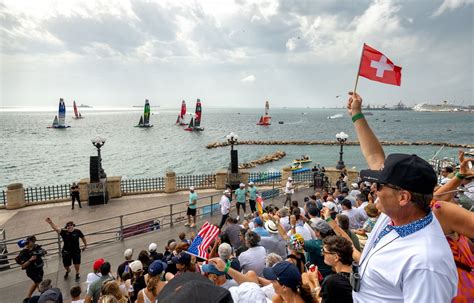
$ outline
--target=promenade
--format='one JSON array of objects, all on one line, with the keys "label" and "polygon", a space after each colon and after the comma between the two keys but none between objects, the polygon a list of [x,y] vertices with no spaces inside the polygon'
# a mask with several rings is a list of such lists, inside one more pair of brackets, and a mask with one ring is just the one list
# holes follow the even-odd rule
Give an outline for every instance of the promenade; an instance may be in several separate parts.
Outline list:
[{"label": "promenade", "polygon": [[[77,205],[73,211],[69,202],[33,206],[15,211],[5,210],[0,210],[0,226],[4,226],[8,239],[50,230],[49,225],[44,221],[46,217],[50,217],[58,226],[62,226],[68,221],[73,221],[78,224],[137,211],[142,211],[133,217],[136,221],[149,219],[150,215],[148,209],[159,206],[187,200],[188,192],[180,192],[175,194],[154,194],[127,196],[111,200],[108,204],[89,207],[85,204],[81,210]],[[112,264],[113,273],[115,274],[117,266],[123,261],[123,251],[128,248],[134,248],[134,259],[141,250],[147,250],[150,243],[154,242],[158,244],[158,251],[162,253],[168,240],[173,238],[177,239],[179,233],[184,232],[188,234],[193,231],[197,233],[198,228],[186,228],[182,222],[176,224],[172,227],[167,227],[144,234],[88,248],[82,253],[81,276],[80,283],[84,292],[87,273],[92,272],[92,263],[99,258],[103,258]],[[32,282],[21,269],[17,268],[8,271],[0,272],[0,302],[21,302],[25,296]],[[45,256],[44,279],[51,279],[53,285],[61,289],[66,303],[70,300],[69,289],[76,284],[73,274],[67,281],[63,279],[64,269],[59,258],[55,256]],[[110,228],[110,222],[104,221],[93,225],[96,230],[89,230],[90,226],[79,227],[85,234]],[[212,216],[207,216],[198,219],[197,227],[201,226],[206,220],[214,224],[218,224],[221,217],[218,211]],[[303,198],[311,194],[312,190],[303,188],[295,193],[294,199],[303,204]],[[222,193],[222,191],[210,190],[197,190],[199,197]],[[284,200],[284,196],[268,199],[266,203],[272,203],[280,207]],[[220,196],[214,198],[214,203],[218,203]],[[235,213],[234,207],[231,213]],[[166,211],[167,207],[161,210]]]}]

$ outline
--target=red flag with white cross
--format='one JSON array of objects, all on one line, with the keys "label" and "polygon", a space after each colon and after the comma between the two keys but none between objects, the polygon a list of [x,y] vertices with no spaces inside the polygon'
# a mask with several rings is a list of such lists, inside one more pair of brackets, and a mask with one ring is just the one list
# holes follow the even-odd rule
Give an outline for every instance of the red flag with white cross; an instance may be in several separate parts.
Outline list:
[{"label": "red flag with white cross", "polygon": [[359,75],[368,79],[388,84],[400,86],[401,84],[401,67],[394,65],[392,61],[385,56],[384,54],[369,46],[364,43],[359,70]]}]

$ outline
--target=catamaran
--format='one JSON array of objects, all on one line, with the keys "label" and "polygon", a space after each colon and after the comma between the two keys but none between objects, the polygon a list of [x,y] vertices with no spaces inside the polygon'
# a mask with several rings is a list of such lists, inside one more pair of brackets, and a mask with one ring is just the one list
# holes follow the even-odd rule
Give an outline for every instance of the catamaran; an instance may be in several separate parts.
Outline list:
[{"label": "catamaran", "polygon": [[201,103],[200,99],[197,99],[196,104],[195,114],[193,118],[192,116],[189,124],[187,128],[184,129],[187,131],[202,131],[205,129],[201,127],[200,128],[201,119],[201,115],[202,111],[201,107]]},{"label": "catamaran", "polygon": [[150,122],[150,109],[149,100],[147,99],[146,98],[144,108],[144,112],[143,116],[140,117],[139,123],[134,127],[146,128],[153,127],[152,123],[151,125]]},{"label": "catamaran", "polygon": [[84,118],[78,110],[76,104],[75,100],[74,102],[73,100],[73,106],[75,117],[73,118],[77,119],[81,119]]},{"label": "catamaran", "polygon": [[58,115],[55,116],[54,120],[52,125],[47,128],[69,128],[70,126],[65,124],[66,107],[63,98],[60,98],[59,103]]},{"label": "catamaran", "polygon": [[176,124],[182,126],[187,125],[187,123],[183,120],[185,120],[186,110],[186,104],[184,99],[182,102],[181,109],[181,111],[177,119]]},{"label": "catamaran", "polygon": [[262,117],[261,115],[259,122],[258,121],[257,125],[266,126],[267,126],[271,125],[270,120],[271,122],[271,118],[268,114],[269,108],[269,103],[270,102],[266,101],[265,106],[265,113]]}]

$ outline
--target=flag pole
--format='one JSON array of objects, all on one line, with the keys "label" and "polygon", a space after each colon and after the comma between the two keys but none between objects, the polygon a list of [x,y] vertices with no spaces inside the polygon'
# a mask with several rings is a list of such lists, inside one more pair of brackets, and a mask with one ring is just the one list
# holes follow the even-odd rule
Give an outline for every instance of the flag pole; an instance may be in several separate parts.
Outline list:
[{"label": "flag pole", "polygon": [[364,42],[363,46],[363,50],[362,48],[360,59],[359,66],[356,79],[355,86],[353,92],[353,94],[355,94],[357,89],[358,82],[360,70],[363,54],[364,48],[366,44]]}]

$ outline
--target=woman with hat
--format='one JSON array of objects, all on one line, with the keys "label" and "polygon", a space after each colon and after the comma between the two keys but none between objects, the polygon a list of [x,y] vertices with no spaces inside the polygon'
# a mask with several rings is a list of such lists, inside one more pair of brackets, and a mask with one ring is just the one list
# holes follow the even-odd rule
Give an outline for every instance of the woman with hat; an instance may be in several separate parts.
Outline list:
[{"label": "woman with hat", "polygon": [[376,223],[380,213],[374,203],[368,203],[364,208],[365,211],[368,217],[361,228],[356,230],[354,230],[354,232],[357,236],[359,239],[359,241],[361,248],[364,248],[368,236],[367,234],[371,232]]},{"label": "woman with hat", "polygon": [[148,274],[145,275],[146,287],[139,292],[136,303],[150,303],[155,302],[158,295],[166,284],[167,283],[161,280],[161,274],[166,270],[167,264],[159,260],[155,260],[157,261],[152,262],[148,268]]}]

